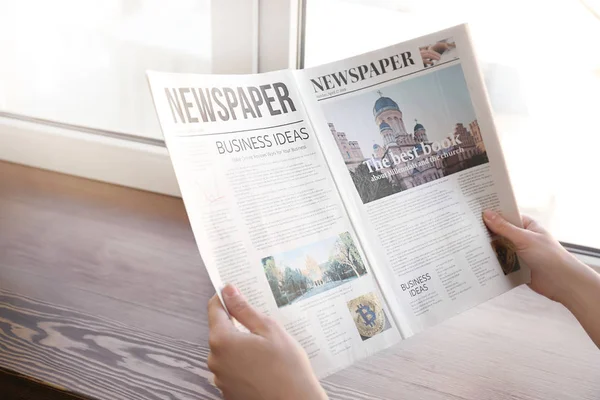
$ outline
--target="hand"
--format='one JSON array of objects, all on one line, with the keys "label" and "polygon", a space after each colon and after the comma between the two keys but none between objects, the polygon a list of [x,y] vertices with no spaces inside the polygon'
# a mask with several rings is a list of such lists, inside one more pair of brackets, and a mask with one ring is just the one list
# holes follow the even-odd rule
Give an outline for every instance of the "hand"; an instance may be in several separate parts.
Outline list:
[{"label": "hand", "polygon": [[531,268],[531,282],[530,287],[537,292],[553,300],[560,302],[569,309],[578,320],[596,345],[600,348],[600,310],[598,306],[600,302],[600,274],[578,260],[568,252],[547,232],[538,224],[530,218],[523,217],[524,228],[516,227],[494,212],[488,210],[483,213],[483,220],[491,231],[506,238],[515,245],[517,254]]},{"label": "hand", "polygon": [[210,333],[209,337],[210,353],[208,357],[208,366],[215,376],[215,384],[222,392],[225,400],[326,400],[327,396],[313,373],[308,357],[300,346],[277,322],[255,310],[234,286],[228,285],[222,291],[224,301],[232,317],[248,329],[250,333],[242,332],[235,327],[216,295],[209,301],[208,310]]},{"label": "hand", "polygon": [[433,50],[429,47],[424,47],[420,48],[420,53],[424,63],[426,66],[433,65],[434,60],[435,61],[439,61],[441,58],[441,54]]},{"label": "hand", "polygon": [[522,220],[524,228],[520,228],[510,223],[497,213],[487,210],[483,214],[484,222],[493,233],[504,237],[514,244],[517,254],[531,270],[531,288],[538,293],[543,295],[554,301],[558,301],[564,304],[568,302],[571,293],[576,289],[582,273],[588,268],[562,247],[559,242],[555,239],[542,227],[536,222],[527,216],[523,216]]}]

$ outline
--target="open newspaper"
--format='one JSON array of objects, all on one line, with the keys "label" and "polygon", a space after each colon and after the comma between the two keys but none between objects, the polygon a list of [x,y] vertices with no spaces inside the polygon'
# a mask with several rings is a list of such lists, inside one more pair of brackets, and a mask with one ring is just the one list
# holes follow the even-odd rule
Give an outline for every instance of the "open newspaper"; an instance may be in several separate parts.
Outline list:
[{"label": "open newspaper", "polygon": [[529,280],[529,271],[517,258],[510,245],[489,234],[481,220],[482,209],[496,209],[514,224],[521,224],[481,76],[465,24],[410,41],[345,60],[305,70],[287,70],[255,75],[201,75],[148,72],[148,77],[162,129],[201,256],[217,292],[227,283],[234,283],[257,309],[276,318],[304,347],[318,375],[323,377]]}]

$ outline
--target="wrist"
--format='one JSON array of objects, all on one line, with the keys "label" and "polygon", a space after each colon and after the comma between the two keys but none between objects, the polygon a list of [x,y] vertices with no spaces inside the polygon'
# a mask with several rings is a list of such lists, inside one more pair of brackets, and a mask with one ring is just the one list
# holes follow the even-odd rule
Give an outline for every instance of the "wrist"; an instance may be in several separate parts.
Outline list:
[{"label": "wrist", "polygon": [[600,292],[600,275],[591,268],[574,257],[570,255],[571,258],[569,268],[571,272],[565,283],[565,290],[558,302],[561,303],[574,314],[576,314],[587,307],[590,299],[594,297],[593,295]]}]

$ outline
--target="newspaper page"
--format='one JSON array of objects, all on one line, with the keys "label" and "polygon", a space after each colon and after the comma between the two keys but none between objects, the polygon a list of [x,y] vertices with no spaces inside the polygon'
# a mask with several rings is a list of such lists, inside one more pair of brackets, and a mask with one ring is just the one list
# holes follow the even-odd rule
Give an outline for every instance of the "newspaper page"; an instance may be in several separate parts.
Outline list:
[{"label": "newspaper page", "polygon": [[470,42],[467,27],[462,25],[411,41],[331,64],[295,72],[299,87],[332,172],[384,293],[394,293],[387,301],[391,305],[394,301],[408,323],[401,331],[407,337],[529,280],[529,271],[505,242],[490,236],[482,221],[482,209],[498,210],[511,222],[520,225],[520,218],[509,180],[482,80]]},{"label": "newspaper page", "polygon": [[348,216],[307,115],[291,71],[280,71],[268,74],[239,76],[173,74],[149,72],[148,76],[156,108],[192,228],[204,263],[218,293],[225,283],[235,283],[254,307],[275,318],[298,340],[309,356],[317,374],[321,377],[347,366],[355,361],[402,339],[393,316],[377,286],[371,268]]}]

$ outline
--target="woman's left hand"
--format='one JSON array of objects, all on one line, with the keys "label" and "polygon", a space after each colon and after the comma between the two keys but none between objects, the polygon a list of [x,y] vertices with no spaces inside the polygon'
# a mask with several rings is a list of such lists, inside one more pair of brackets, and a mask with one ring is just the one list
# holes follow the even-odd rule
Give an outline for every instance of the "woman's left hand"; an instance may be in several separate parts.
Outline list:
[{"label": "woman's left hand", "polygon": [[326,400],[327,396],[315,375],[305,352],[300,346],[276,321],[254,309],[234,286],[228,285],[222,291],[224,302],[232,316],[251,332],[242,332],[236,328],[216,295],[209,301],[208,310],[210,333],[209,339],[210,351],[208,358],[208,366],[215,376],[215,384],[222,392],[226,400],[302,400],[306,399]]}]

